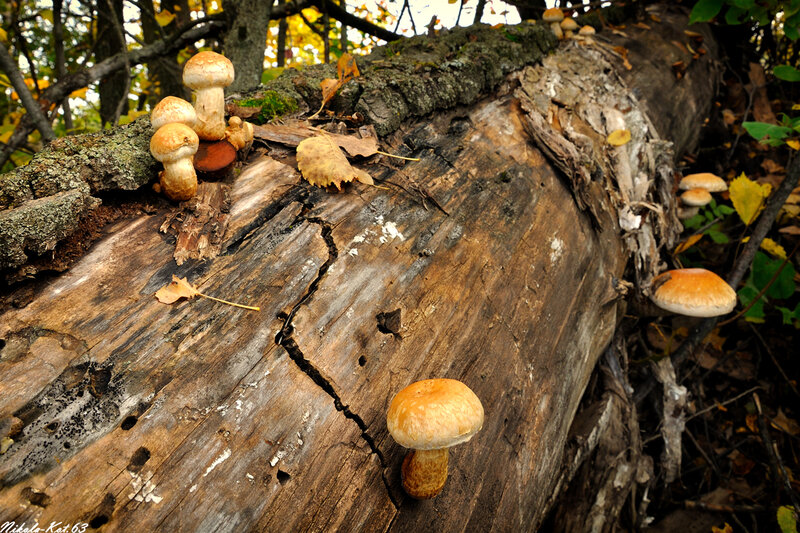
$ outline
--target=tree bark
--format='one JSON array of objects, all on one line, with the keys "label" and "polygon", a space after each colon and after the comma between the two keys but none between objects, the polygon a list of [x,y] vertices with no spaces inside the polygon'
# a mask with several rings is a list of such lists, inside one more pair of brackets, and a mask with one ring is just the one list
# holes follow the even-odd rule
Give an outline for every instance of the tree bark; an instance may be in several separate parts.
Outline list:
[{"label": "tree bark", "polygon": [[269,0],[223,0],[223,7],[228,27],[224,43],[225,56],[232,61],[236,73],[235,80],[227,90],[230,93],[252,89],[260,85],[262,76],[267,33],[273,1]]},{"label": "tree bark", "polygon": [[[365,78],[347,84],[334,102],[340,109],[360,111],[383,136],[387,151],[421,159],[403,164],[378,157],[359,163],[383,188],[349,185],[344,194],[332,194],[303,182],[291,163],[259,155],[230,184],[230,207],[218,257],[174,264],[174,245],[157,231],[171,211],[167,206],[112,228],[73,268],[24,297],[24,287],[8,294],[0,327],[0,437],[13,441],[0,461],[0,519],[85,522],[111,530],[250,530],[535,531],[568,478],[562,475],[571,423],[594,365],[613,337],[628,263],[642,286],[659,263],[658,252],[673,239],[672,148],[662,135],[689,149],[693,135],[712,96],[714,69],[710,53],[691,64],[684,79],[676,80],[666,59],[656,86],[633,87],[621,57],[605,46],[566,42],[543,60],[542,53],[556,44],[545,28],[525,25],[505,28],[469,27],[432,42],[422,37],[400,43],[398,57],[379,51],[359,65]],[[476,437],[450,451],[450,476],[442,493],[433,501],[413,502],[400,489],[399,468],[405,451],[389,437],[384,418],[393,394],[415,380],[445,376],[465,381],[483,402],[487,419]],[[627,47],[633,69],[645,68],[651,47],[669,48],[686,26],[686,16],[660,10],[661,24],[649,31],[631,26],[613,44]],[[202,300],[163,305],[152,296],[173,274],[186,277],[206,294],[262,308],[257,313]],[[327,66],[284,77],[272,85],[311,108]],[[399,331],[382,333],[376,315],[400,310]],[[622,124],[633,137],[625,147],[610,147],[604,139]],[[692,116],[654,123],[652,113],[663,106]],[[627,404],[609,400],[599,412],[626,412]],[[605,450],[621,449],[598,434],[588,441]],[[628,487],[643,480],[631,474]]]},{"label": "tree bark", "polygon": [[[127,49],[122,30],[123,19],[122,10],[122,0],[98,0],[96,5],[97,15],[97,42],[95,48],[96,62],[98,63]],[[99,84],[98,91],[100,98],[100,117],[103,125],[109,123],[113,125],[118,117],[117,111],[122,100],[122,114],[127,113],[127,103],[130,71],[123,69],[107,75]]]}]

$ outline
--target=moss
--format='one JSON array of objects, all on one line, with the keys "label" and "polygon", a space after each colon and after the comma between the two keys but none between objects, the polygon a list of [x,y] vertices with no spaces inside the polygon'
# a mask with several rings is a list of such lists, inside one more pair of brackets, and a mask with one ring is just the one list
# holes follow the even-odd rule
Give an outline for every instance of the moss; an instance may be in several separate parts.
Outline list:
[{"label": "moss", "polygon": [[296,99],[281,94],[273,90],[267,90],[258,97],[248,98],[237,101],[236,104],[242,107],[260,108],[262,110],[253,119],[260,124],[266,123],[276,117],[279,117],[298,110],[299,107]]}]

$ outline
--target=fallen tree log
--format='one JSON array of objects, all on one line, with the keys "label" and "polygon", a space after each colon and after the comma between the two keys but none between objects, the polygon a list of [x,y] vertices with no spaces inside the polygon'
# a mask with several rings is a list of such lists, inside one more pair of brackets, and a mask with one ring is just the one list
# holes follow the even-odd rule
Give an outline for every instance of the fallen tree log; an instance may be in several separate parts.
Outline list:
[{"label": "fallen tree log", "polygon": [[[230,184],[228,221],[215,258],[174,263],[174,243],[159,231],[170,207],[119,222],[68,271],[42,283],[25,298],[10,288],[0,326],[0,429],[5,451],[0,458],[0,519],[17,523],[88,523],[92,528],[156,530],[534,530],[542,523],[555,494],[579,466],[562,467],[571,424],[596,361],[612,339],[627,285],[623,280],[628,262],[637,290],[645,287],[675,235],[672,144],[690,149],[710,103],[714,82],[713,50],[693,61],[677,80],[669,57],[653,61],[650,50],[679,55],[686,15],[662,9],[650,29],[630,26],[610,44],[566,42],[540,63],[538,43],[551,43],[539,27],[510,28],[499,44],[530,54],[503,65],[451,66],[494,78],[460,79],[444,67],[432,73],[425,53],[446,42],[417,40],[408,45],[415,55],[394,79],[373,56],[375,75],[352,101],[344,93],[341,105],[356,105],[376,127],[390,151],[421,158],[404,166],[378,156],[362,164],[385,189],[354,184],[340,195],[302,183],[291,163],[256,154]],[[403,495],[398,481],[404,451],[388,435],[384,419],[392,395],[411,382],[428,377],[460,378],[483,402],[487,417],[481,433],[451,453],[450,480],[435,501],[417,502]],[[256,313],[202,300],[163,305],[152,296],[174,276],[186,277],[206,294],[261,307]],[[466,28],[454,39],[488,57],[506,57],[468,35],[489,29]],[[631,143],[609,147],[606,135],[621,128],[631,131]],[[645,66],[653,72],[646,83],[636,77]],[[387,328],[386,315],[397,316],[401,319]],[[654,115],[672,109],[672,119]]]}]

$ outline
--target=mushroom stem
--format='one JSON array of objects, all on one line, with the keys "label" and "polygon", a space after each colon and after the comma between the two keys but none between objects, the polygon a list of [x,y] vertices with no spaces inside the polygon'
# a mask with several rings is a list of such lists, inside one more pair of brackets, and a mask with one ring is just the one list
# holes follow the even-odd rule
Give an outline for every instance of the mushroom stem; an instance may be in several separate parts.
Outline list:
[{"label": "mushroom stem", "polygon": [[197,115],[197,122],[194,128],[200,138],[207,140],[219,140],[224,138],[226,126],[224,118],[225,101],[224,100],[224,89],[221,87],[207,87],[196,90],[196,95],[195,108]]},{"label": "mushroom stem", "polygon": [[197,181],[196,174],[194,169],[192,157],[185,157],[174,161],[168,162],[164,162],[164,171],[159,175],[161,188],[169,198],[175,201],[183,201],[191,199],[197,191]]},{"label": "mushroom stem", "polygon": [[447,477],[449,452],[448,448],[428,450],[414,450],[408,453],[404,459],[401,469],[403,487],[408,494],[416,499],[429,499],[435,497],[444,487]]},{"label": "mushroom stem", "polygon": [[551,22],[550,24],[552,32],[553,32],[556,37],[560,40],[564,39],[564,34],[561,27],[559,22]]}]

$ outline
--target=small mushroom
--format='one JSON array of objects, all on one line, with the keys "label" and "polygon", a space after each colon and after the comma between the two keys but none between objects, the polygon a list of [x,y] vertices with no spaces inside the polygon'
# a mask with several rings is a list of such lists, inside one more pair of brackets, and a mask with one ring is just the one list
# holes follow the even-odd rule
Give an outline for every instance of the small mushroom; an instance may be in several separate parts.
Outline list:
[{"label": "small mushroom", "polygon": [[405,456],[401,469],[402,483],[406,492],[415,499],[429,499],[437,495],[443,488],[447,478],[449,447],[467,441],[482,428],[484,412],[481,402],[471,389],[459,381],[451,379],[429,379],[413,383],[397,393],[390,405],[387,415],[387,427],[394,440],[402,446],[413,450]]},{"label": "small mushroom", "polygon": [[184,124],[193,129],[197,121],[197,115],[192,104],[180,98],[172,96],[167,96],[158,103],[153,109],[150,116],[152,127],[156,130],[169,123],[179,123]]},{"label": "small mushroom", "polygon": [[654,290],[651,299],[656,306],[671,312],[692,317],[710,317],[724,315],[733,310],[737,301],[736,293],[725,281],[713,272],[700,268],[687,268],[667,271],[656,276],[653,281]]},{"label": "small mushroom", "polygon": [[197,54],[186,61],[183,73],[183,81],[184,85],[194,90],[196,95],[195,108],[198,120],[195,129],[200,139],[209,140],[219,140],[224,138],[225,134],[224,107],[224,88],[232,83],[234,76],[233,64],[225,57],[217,53],[209,51],[205,51]]},{"label": "small mushroom", "polygon": [[563,12],[560,8],[554,7],[544,11],[543,16],[543,21],[549,24],[553,32],[559,40],[564,38],[563,32],[560,25],[561,22],[565,17]]},{"label": "small mushroom", "polygon": [[705,189],[711,192],[725,192],[728,188],[726,182],[721,178],[711,173],[697,173],[684,176],[678,185],[681,190],[687,190],[699,188]]},{"label": "small mushroom", "polygon": [[694,188],[686,191],[680,196],[682,203],[687,206],[694,207],[701,207],[709,204],[712,200],[711,194],[708,190],[701,188]]},{"label": "small mushroom", "polygon": [[684,207],[678,207],[677,214],[679,220],[686,220],[695,216],[699,213],[699,207],[692,207],[686,206]]},{"label": "small mushroom", "polygon": [[576,21],[572,18],[566,18],[560,22],[560,26],[566,38],[572,38],[575,32],[579,27]]},{"label": "small mushroom", "polygon": [[192,159],[198,148],[199,140],[197,134],[189,127],[184,124],[176,123],[169,123],[158,129],[151,139],[150,150],[154,158],[164,164],[164,170],[159,174],[160,187],[166,196],[175,201],[184,201],[192,198],[197,190],[197,180]]},{"label": "small mushroom", "polygon": [[593,26],[589,25],[583,25],[578,32],[579,35],[582,36],[586,37],[590,37],[596,34],[596,31]]},{"label": "small mushroom", "polygon": [[251,147],[254,137],[254,126],[248,122],[244,122],[239,116],[232,116],[229,120],[228,124],[229,124],[225,131],[225,137],[230,144],[238,151]]}]

